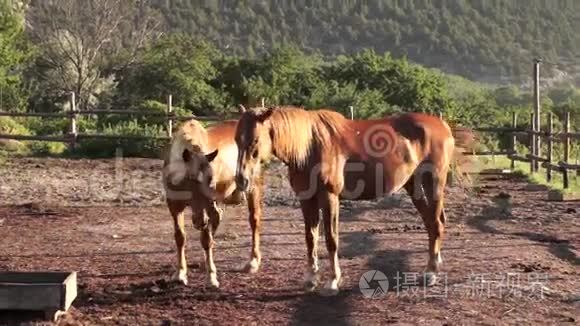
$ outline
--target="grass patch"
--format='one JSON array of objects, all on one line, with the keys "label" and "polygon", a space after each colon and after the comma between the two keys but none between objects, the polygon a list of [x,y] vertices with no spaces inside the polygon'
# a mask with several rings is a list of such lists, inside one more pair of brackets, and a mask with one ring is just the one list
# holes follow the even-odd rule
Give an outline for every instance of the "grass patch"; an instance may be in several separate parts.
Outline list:
[{"label": "grass patch", "polygon": [[[546,173],[547,173],[545,168],[540,167],[538,172],[534,173],[530,173],[530,164],[526,162],[517,162],[516,160],[515,165],[514,173],[525,177],[527,181],[533,184],[544,185],[550,189],[562,191],[563,193],[576,194],[580,194],[580,178],[575,171],[569,171],[569,189],[563,189],[563,175],[557,171],[552,170],[552,182],[547,181]],[[478,160],[482,168],[494,168],[509,169],[511,166],[511,160],[506,156],[496,156],[494,157],[479,157]]]}]

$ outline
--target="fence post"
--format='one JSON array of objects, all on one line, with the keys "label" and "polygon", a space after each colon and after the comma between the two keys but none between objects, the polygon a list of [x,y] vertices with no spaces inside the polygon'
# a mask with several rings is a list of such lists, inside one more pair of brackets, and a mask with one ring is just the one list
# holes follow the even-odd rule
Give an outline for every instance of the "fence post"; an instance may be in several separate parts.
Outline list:
[{"label": "fence post", "polygon": [[[517,129],[517,112],[513,111],[515,112],[512,112],[512,127],[514,130],[512,133],[511,150],[511,155],[515,155],[516,154],[517,136],[515,132],[516,127]],[[515,159],[512,158],[510,167],[512,171],[515,170]]]},{"label": "fence post", "polygon": [[354,120],[354,110],[353,106],[349,106],[349,108],[351,120]]},{"label": "fence post", "polygon": [[536,141],[535,132],[536,128],[535,123],[535,115],[533,112],[530,116],[530,150],[531,155],[530,158],[530,173],[534,173],[535,171],[535,157],[531,157],[536,155]]},{"label": "fence post", "polygon": [[[534,82],[534,106],[535,122],[534,131],[539,132],[541,129],[541,113],[540,90],[540,85],[539,87],[540,79],[540,67],[541,59],[536,58],[534,61],[534,74],[533,78]],[[539,134],[534,134],[535,142],[535,155],[541,156],[541,138]],[[535,160],[534,167],[535,172],[537,172],[539,167],[539,161]]]},{"label": "fence post", "polygon": [[[564,155],[563,162],[565,163],[569,163],[570,149],[570,135],[569,137],[570,129],[570,112],[566,112],[565,114],[564,129],[565,136],[564,143]],[[563,175],[563,188],[566,189],[569,187],[569,180],[568,169],[565,167],[561,167],[561,171]]]},{"label": "fence post", "polygon": [[69,118],[70,126],[69,135],[70,139],[69,148],[71,152],[75,149],[77,136],[76,110],[76,96],[74,92],[71,92],[70,97],[70,107]]},{"label": "fence post", "polygon": [[552,177],[552,170],[551,166],[553,154],[553,141],[552,137],[553,129],[553,115],[550,111],[548,114],[548,127],[547,134],[548,138],[547,155],[547,162],[548,164],[546,168],[546,173],[547,181],[551,183]]},{"label": "fence post", "polygon": [[172,100],[172,96],[173,95],[169,94],[167,100],[167,133],[169,138],[173,137],[172,136],[173,122],[173,115]]}]

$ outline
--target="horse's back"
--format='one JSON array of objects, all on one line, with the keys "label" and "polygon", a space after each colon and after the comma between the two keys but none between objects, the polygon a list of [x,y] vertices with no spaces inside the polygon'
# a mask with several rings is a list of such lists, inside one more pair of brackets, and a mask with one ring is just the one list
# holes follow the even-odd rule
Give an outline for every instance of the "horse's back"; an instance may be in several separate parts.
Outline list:
[{"label": "horse's back", "polygon": [[453,140],[451,132],[446,123],[436,117],[421,113],[407,113],[381,119],[352,121],[352,127],[353,137],[348,137],[350,155],[345,165],[345,190],[340,196],[346,199],[366,200],[391,194],[401,188],[409,178],[422,163],[433,160],[439,160],[440,154],[448,152],[448,142]]}]

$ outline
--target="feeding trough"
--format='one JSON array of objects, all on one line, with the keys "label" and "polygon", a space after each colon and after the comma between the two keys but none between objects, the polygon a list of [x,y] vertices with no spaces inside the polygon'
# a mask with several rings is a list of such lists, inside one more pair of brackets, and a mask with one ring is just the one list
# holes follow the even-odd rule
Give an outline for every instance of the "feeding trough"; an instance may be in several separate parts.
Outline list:
[{"label": "feeding trough", "polygon": [[67,311],[77,295],[77,276],[76,272],[0,272],[0,310],[15,311],[43,311],[47,319],[55,320],[59,314]]}]

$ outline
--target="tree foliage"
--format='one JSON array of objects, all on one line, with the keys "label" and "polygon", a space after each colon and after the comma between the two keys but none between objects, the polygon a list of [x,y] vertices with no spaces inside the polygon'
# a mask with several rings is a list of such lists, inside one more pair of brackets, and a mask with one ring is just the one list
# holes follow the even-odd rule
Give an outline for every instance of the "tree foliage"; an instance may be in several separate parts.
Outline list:
[{"label": "tree foliage", "polygon": [[13,109],[18,109],[22,107],[26,95],[22,86],[22,80],[21,73],[27,61],[31,55],[31,49],[24,38],[23,29],[23,12],[21,8],[13,6],[11,1],[5,0],[0,0],[0,111],[2,108]]},{"label": "tree foliage", "polygon": [[406,56],[412,61],[477,80],[490,81],[503,81],[505,77],[513,81],[524,80],[528,77],[532,58],[539,55],[552,62],[560,62],[571,70],[577,62],[577,54],[580,49],[580,37],[577,26],[577,13],[580,9],[580,2],[571,0],[556,1],[532,0],[528,1],[498,0],[453,1],[433,0],[312,1],[308,0],[292,1],[272,0],[268,1],[174,0],[153,0],[154,6],[160,10],[166,19],[169,31],[184,32],[210,40],[229,54],[253,56],[263,54],[279,43],[295,43],[308,52],[317,51],[332,57],[343,54],[352,54],[368,48],[381,53],[388,51],[397,57]]}]

